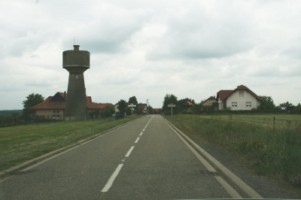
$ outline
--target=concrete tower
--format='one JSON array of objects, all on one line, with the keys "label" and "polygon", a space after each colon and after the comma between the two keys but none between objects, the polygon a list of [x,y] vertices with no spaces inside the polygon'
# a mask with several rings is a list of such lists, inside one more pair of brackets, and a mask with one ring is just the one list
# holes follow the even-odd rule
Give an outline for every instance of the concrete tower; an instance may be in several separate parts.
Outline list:
[{"label": "concrete tower", "polygon": [[74,45],[74,50],[68,50],[63,52],[63,66],[69,73],[69,78],[67,94],[65,113],[65,120],[75,120],[86,119],[87,112],[86,109],[86,92],[84,80],[84,71],[90,68],[90,52],[86,51],[79,50],[79,45]]}]

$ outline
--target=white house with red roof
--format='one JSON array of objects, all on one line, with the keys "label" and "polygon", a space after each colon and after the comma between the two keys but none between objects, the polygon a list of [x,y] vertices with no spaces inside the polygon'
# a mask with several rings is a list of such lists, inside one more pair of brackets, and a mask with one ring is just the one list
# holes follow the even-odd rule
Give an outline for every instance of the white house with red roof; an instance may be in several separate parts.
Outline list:
[{"label": "white house with red roof", "polygon": [[239,85],[236,89],[232,90],[220,90],[217,94],[218,110],[224,110],[228,109],[236,111],[241,110],[250,110],[257,109],[260,104],[260,100],[258,96],[252,91],[247,87],[243,85]]}]

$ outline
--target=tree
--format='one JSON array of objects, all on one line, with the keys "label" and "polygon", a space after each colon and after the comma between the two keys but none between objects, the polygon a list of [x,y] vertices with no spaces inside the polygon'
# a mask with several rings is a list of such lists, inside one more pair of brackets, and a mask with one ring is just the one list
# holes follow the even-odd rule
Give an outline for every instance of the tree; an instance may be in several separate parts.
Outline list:
[{"label": "tree", "polygon": [[301,114],[299,113],[301,113],[301,105],[299,102],[294,108],[293,113]]},{"label": "tree", "polygon": [[274,111],[275,109],[276,108],[272,98],[269,96],[262,96],[264,97],[260,97],[260,104],[258,108],[259,111]]},{"label": "tree", "polygon": [[92,119],[98,118],[100,114],[100,110],[94,110],[89,112],[89,117]]},{"label": "tree", "polygon": [[113,105],[109,105],[105,107],[102,114],[102,117],[111,117],[113,114],[115,110],[114,106]]},{"label": "tree", "polygon": [[191,113],[193,112],[192,107],[193,107],[195,103],[194,100],[187,98],[183,99],[182,99],[178,101],[178,106],[177,110],[182,113]]},{"label": "tree", "polygon": [[134,107],[128,107],[127,112],[126,110],[127,114],[131,115],[136,109],[137,111],[138,102],[136,97],[134,96],[133,96],[129,98],[128,104],[130,105],[131,105],[131,104],[136,106]]},{"label": "tree", "polygon": [[0,127],[15,125],[17,125],[20,120],[20,116],[21,117],[19,112],[17,111],[8,111],[7,113],[4,112],[0,112]]},{"label": "tree", "polygon": [[295,106],[291,103],[287,101],[287,102],[282,103],[279,105],[280,109],[285,111],[288,112],[292,112],[293,111]]},{"label": "tree", "polygon": [[[177,97],[175,95],[171,94],[167,94],[164,99],[162,111],[166,114],[170,114],[171,110],[170,112],[171,108],[167,106],[170,104],[178,105],[176,104],[178,104]],[[172,109],[175,110],[172,112],[177,113],[177,109],[176,107]]]},{"label": "tree", "polygon": [[194,104],[192,108],[193,113],[198,114],[202,113],[203,111],[203,107],[202,103],[198,103],[200,104]]},{"label": "tree", "polygon": [[118,103],[118,105],[119,113],[115,113],[120,116],[117,116],[118,119],[119,117],[122,118],[125,116],[126,108],[127,108],[127,104],[125,100],[120,100]]},{"label": "tree", "polygon": [[33,107],[35,105],[44,101],[44,97],[42,95],[33,93],[31,94],[30,94],[25,98],[27,99],[23,101],[23,116],[25,119],[29,119],[33,113],[33,110],[32,112],[31,107]]},{"label": "tree", "polygon": [[133,97],[130,97],[128,102],[129,104],[133,104],[137,106],[138,104],[137,98],[135,96],[131,96]]}]

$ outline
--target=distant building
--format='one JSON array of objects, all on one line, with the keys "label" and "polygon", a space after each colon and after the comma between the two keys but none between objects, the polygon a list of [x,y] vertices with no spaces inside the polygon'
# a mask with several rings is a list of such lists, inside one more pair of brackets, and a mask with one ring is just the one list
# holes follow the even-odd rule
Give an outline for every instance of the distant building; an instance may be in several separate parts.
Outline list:
[{"label": "distant building", "polygon": [[236,89],[232,90],[220,90],[217,94],[218,109],[221,110],[229,109],[230,110],[250,110],[257,109],[260,104],[260,98],[252,91],[247,87],[243,85],[239,85]]},{"label": "distant building", "polygon": [[[53,96],[50,96],[40,103],[30,108],[35,111],[34,113],[36,117],[43,118],[41,119],[60,120],[64,120],[65,118],[66,98],[66,93],[58,92]],[[88,95],[86,98],[86,108],[87,116],[91,118],[92,116],[96,116],[96,112],[100,112],[104,110],[107,106],[113,106],[112,104],[108,103],[96,103],[92,102],[92,98]],[[93,113],[93,115],[90,114]]]},{"label": "distant building", "polygon": [[[110,103],[98,103],[92,102],[92,98],[91,96],[87,96],[86,98],[86,102],[87,116],[89,118],[97,118],[106,115],[107,117],[112,115],[113,114],[114,110],[114,105]],[[109,107],[112,107],[112,110],[109,112],[113,112],[111,113],[104,113],[105,109]]]},{"label": "distant building", "polygon": [[217,101],[215,97],[212,96],[210,97],[201,103],[204,110],[216,110]]},{"label": "distant building", "polygon": [[162,110],[161,108],[154,108],[152,114],[161,114]]},{"label": "distant building", "polygon": [[148,108],[147,104],[139,103],[137,106],[138,115],[139,114],[148,114]]},{"label": "distant building", "polygon": [[50,96],[40,103],[30,108],[33,110],[34,110],[34,115],[37,117],[45,119],[59,120],[63,120],[64,119],[64,115],[66,104],[66,93],[57,92],[54,96]]}]

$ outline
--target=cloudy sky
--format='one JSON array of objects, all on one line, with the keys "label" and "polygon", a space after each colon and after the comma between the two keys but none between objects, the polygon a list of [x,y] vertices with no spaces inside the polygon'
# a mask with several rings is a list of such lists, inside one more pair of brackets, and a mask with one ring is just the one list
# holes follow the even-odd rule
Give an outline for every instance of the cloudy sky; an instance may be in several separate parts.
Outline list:
[{"label": "cloudy sky", "polygon": [[180,99],[188,97],[198,102],[216,94],[220,89],[234,89],[239,85],[244,84],[259,95],[271,96],[277,105],[287,100],[294,104],[301,103],[301,1],[297,0],[190,0],[0,0],[0,28],[0,84],[0,109],[21,109],[23,100],[29,93],[38,93],[46,97],[53,95],[58,91],[67,91],[68,72],[62,68],[62,52],[73,48],[73,44],[79,44],[81,49],[91,51],[91,68],[85,72],[85,79],[87,95],[92,96],[92,101],[117,103],[121,98],[126,100],[135,95],[140,103],[148,101],[154,107],[161,107],[165,94],[174,94]]}]

